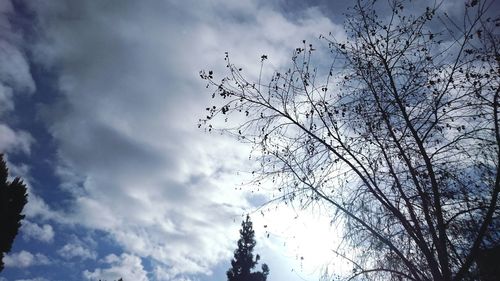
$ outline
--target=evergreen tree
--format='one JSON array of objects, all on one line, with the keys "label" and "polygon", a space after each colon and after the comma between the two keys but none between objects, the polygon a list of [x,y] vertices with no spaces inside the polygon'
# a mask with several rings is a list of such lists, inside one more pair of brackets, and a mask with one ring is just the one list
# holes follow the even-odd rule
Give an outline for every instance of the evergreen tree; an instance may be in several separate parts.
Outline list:
[{"label": "evergreen tree", "polygon": [[15,238],[21,225],[21,221],[25,216],[21,214],[24,207],[27,202],[27,190],[25,185],[20,178],[16,178],[11,182],[7,182],[8,173],[8,169],[4,160],[3,159],[3,154],[0,154],[0,271],[2,271],[4,266],[3,261],[3,257],[4,253],[8,253],[10,251]]},{"label": "evergreen tree", "polygon": [[233,259],[231,262],[232,267],[227,272],[228,281],[266,281],[269,270],[268,266],[265,264],[262,265],[262,271],[252,272],[261,257],[257,254],[254,260],[253,249],[256,244],[254,237],[254,231],[252,227],[252,223],[249,216],[247,214],[246,220],[242,222],[242,227],[240,231],[240,238],[238,241],[238,249],[235,250]]}]

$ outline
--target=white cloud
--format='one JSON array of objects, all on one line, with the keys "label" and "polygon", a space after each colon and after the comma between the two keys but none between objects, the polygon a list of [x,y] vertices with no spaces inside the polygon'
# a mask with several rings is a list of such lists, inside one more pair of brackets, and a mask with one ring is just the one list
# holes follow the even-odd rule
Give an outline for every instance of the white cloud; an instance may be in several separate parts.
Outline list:
[{"label": "white cloud", "polygon": [[51,263],[48,257],[40,253],[33,254],[27,251],[22,250],[22,251],[16,253],[8,254],[4,257],[3,261],[6,267],[14,267],[25,268],[33,266],[42,265],[47,265]]},{"label": "white cloud", "polygon": [[66,259],[78,258],[82,260],[91,259],[91,260],[95,260],[97,256],[97,253],[93,250],[88,247],[80,241],[75,241],[77,242],[69,243],[65,244],[64,246],[57,251],[58,254]]},{"label": "white cloud", "polygon": [[[68,218],[62,213],[58,212],[54,210],[39,196],[35,192],[30,184],[27,184],[28,188],[29,199],[23,211],[27,218],[34,219],[48,220],[52,220],[59,223],[70,223]],[[26,177],[21,177],[26,183]]]},{"label": "white cloud", "polygon": [[106,256],[103,262],[110,266],[105,268],[98,268],[93,271],[85,270],[82,275],[88,280],[117,280],[122,277],[125,280],[130,280],[145,281],[149,280],[147,274],[142,265],[142,261],[139,257],[129,254],[124,253],[119,256],[113,254]]},{"label": "white cloud", "polygon": [[[30,95],[36,91],[36,86],[32,76],[25,50],[27,44],[19,27],[14,27],[12,23],[20,20],[19,15],[15,14],[14,8],[10,0],[0,1],[0,110],[0,118],[3,120],[0,123],[0,151],[8,156],[9,153],[19,153],[30,154],[32,146],[36,141],[29,132],[15,128],[16,127],[9,122],[21,118],[15,114],[15,100],[18,95]],[[48,206],[41,197],[37,196],[32,189],[30,183],[29,166],[25,164],[19,163],[16,165],[9,163],[10,175],[20,176],[28,187],[29,199],[28,203],[24,209],[24,213],[29,217],[40,215],[46,218],[54,218],[58,216],[48,208]],[[44,236],[43,239],[49,239],[50,235],[50,229],[44,226],[42,230],[48,236]]]},{"label": "white cloud", "polygon": [[1,116],[7,112],[13,111],[14,107],[13,96],[13,92],[11,88],[4,85],[0,83],[0,116]]},{"label": "white cloud", "polygon": [[29,155],[30,151],[31,145],[34,141],[31,135],[27,132],[20,130],[14,130],[5,124],[0,124],[0,134],[3,138],[0,138],[0,151],[15,151],[19,150]]},{"label": "white cloud", "polygon": [[[108,232],[133,257],[151,257],[160,265],[164,280],[179,278],[187,274],[211,273],[211,268],[220,261],[228,258],[235,245],[228,243],[239,225],[232,223],[249,205],[244,193],[233,190],[245,177],[236,175],[236,171],[245,169],[248,150],[223,137],[206,135],[196,129],[196,123],[210,97],[197,74],[203,67],[214,66],[219,73],[224,70],[223,51],[230,50],[238,64],[248,66],[245,71],[258,73],[260,54],[266,53],[276,68],[287,62],[292,49],[303,39],[317,38],[319,34],[339,29],[316,9],[306,10],[299,20],[289,20],[271,7],[257,1],[188,1],[182,5],[174,0],[147,4],[124,0],[114,4],[98,1],[69,1],[59,0],[47,5],[29,1],[38,16],[41,33],[47,39],[38,42],[34,54],[39,62],[61,69],[58,82],[62,96],[55,105],[47,105],[42,115],[58,145],[58,174],[64,183],[62,189],[74,195],[71,211],[64,216],[68,221]],[[86,273],[87,278],[111,272],[102,268]]]},{"label": "white cloud", "polygon": [[[37,193],[33,188],[32,181],[34,181],[30,173],[30,166],[21,163],[17,165],[9,161],[9,158],[7,154],[6,160],[9,171],[9,175],[12,177],[20,177],[26,185],[28,190],[28,195],[29,199],[28,202],[24,208],[23,211],[27,218],[34,220],[35,219],[44,221],[47,220],[52,220],[59,223],[70,223],[68,219],[64,213],[60,213],[52,209]],[[46,226],[45,226],[46,230],[48,236],[50,231]]]},{"label": "white cloud", "polygon": [[[0,2],[0,34],[3,34],[0,38],[0,100],[5,100],[6,95],[10,104],[13,92],[31,93],[35,91],[35,84],[30,72],[29,65],[22,49],[23,40],[22,35],[14,30],[11,23],[11,18],[15,18],[14,9],[10,0]],[[12,109],[13,105],[11,104],[9,109]],[[0,108],[0,114],[2,111],[0,106]]]},{"label": "white cloud", "polygon": [[[18,46],[16,46],[14,40],[10,42],[2,37],[0,40],[0,85],[1,85],[23,93],[31,93],[35,91],[35,84],[29,70],[29,65],[26,58]],[[1,26],[3,31],[12,32],[9,28],[9,26]]]},{"label": "white cloud", "polygon": [[54,238],[54,231],[51,225],[47,224],[39,225],[35,223],[33,223],[28,220],[23,220],[22,225],[21,232],[24,239],[28,241],[28,240],[33,239],[48,243],[52,243]]},{"label": "white cloud", "polygon": [[[7,0],[0,4],[0,43],[0,117],[3,117],[13,111],[15,107],[14,98],[14,94],[32,94],[35,90],[35,84],[30,72],[29,65],[22,47],[23,42],[22,37],[19,33],[15,32],[10,22],[10,17],[15,17],[11,1]],[[0,126],[0,151],[4,152],[19,151],[29,154],[31,144],[33,143],[33,139],[29,133],[21,130],[17,130],[2,122]]]}]

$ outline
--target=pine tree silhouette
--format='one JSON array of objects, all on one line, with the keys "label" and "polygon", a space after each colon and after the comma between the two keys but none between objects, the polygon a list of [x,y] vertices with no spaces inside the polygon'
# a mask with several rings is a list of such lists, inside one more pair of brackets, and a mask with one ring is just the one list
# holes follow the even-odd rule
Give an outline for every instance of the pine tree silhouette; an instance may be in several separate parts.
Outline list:
[{"label": "pine tree silhouette", "polygon": [[262,271],[252,272],[261,257],[257,254],[254,260],[253,249],[255,247],[256,243],[254,236],[255,234],[249,217],[247,214],[246,220],[242,222],[242,227],[240,231],[240,238],[238,241],[238,249],[235,250],[233,259],[231,262],[232,267],[227,272],[228,281],[266,281],[269,270],[268,266],[265,264],[262,265]]},{"label": "pine tree silhouette", "polygon": [[10,251],[15,238],[21,225],[21,220],[26,216],[20,215],[27,201],[27,190],[25,185],[20,178],[16,178],[11,182],[7,182],[8,173],[8,169],[4,160],[3,159],[3,154],[0,154],[0,272],[4,269],[3,259],[4,253],[8,253]]}]

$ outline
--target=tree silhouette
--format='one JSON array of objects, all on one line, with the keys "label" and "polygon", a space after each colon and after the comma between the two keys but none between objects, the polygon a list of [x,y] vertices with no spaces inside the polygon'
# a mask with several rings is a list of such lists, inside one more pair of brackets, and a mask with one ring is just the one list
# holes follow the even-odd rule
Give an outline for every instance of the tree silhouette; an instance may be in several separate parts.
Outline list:
[{"label": "tree silhouette", "polygon": [[7,182],[8,173],[8,169],[3,158],[3,154],[0,154],[0,230],[0,271],[4,269],[3,258],[4,254],[10,251],[15,238],[21,225],[21,220],[26,216],[20,215],[27,201],[27,190],[25,185],[20,178],[16,178],[11,182]]},{"label": "tree silhouette", "polygon": [[247,214],[246,220],[242,222],[242,227],[240,231],[240,238],[238,241],[238,247],[234,253],[234,257],[231,262],[232,267],[227,272],[228,281],[265,281],[269,273],[269,269],[267,265],[263,263],[261,272],[256,271],[255,273],[253,270],[261,257],[257,254],[254,260],[253,250],[256,244],[254,236],[254,231],[252,227],[252,223],[249,216]]},{"label": "tree silhouette", "polygon": [[[406,8],[407,0],[367,1],[359,0],[346,17],[345,39],[321,36],[328,44],[331,61],[325,63],[325,58],[315,59],[316,48],[305,42],[293,54],[290,66],[266,79],[259,77],[257,82],[247,80],[241,68],[232,63],[227,52],[225,60],[229,73],[219,81],[213,71],[201,72],[201,77],[214,87],[214,105],[207,107],[207,115],[199,123],[209,131],[215,130],[217,116],[229,125],[221,130],[253,146],[252,157],[261,163],[254,173],[256,183],[268,182],[275,185],[285,203],[306,207],[317,202],[332,208],[332,220],[343,225],[345,248],[336,252],[352,264],[352,274],[346,278],[364,278],[376,280],[477,280],[481,272],[490,272],[488,263],[479,261],[479,254],[500,246],[500,209],[498,204],[500,188],[500,123],[499,119],[500,73],[500,17],[492,18],[486,14],[494,1],[466,1],[463,16],[456,20],[441,10],[442,1],[419,11]],[[261,69],[268,57],[263,55],[261,59]],[[380,10],[384,11],[383,17],[376,13]]]}]

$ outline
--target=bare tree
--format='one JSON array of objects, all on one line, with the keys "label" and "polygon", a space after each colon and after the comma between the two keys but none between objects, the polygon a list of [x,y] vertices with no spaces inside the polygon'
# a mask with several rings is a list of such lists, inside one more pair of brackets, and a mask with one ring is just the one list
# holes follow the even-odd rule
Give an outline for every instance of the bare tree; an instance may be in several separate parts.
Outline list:
[{"label": "bare tree", "polygon": [[[334,219],[343,221],[345,246],[353,250],[351,256],[343,255],[353,263],[353,273],[348,279],[391,280],[475,280],[481,278],[479,255],[493,249],[497,252],[500,244],[498,195],[500,191],[500,124],[498,118],[500,72],[499,33],[500,18],[488,18],[487,13],[493,2],[471,1],[465,4],[463,17],[460,22],[440,10],[440,3],[423,9],[419,15],[404,8],[405,1],[393,0],[387,2],[390,14],[378,16],[375,1],[359,1],[349,13],[345,24],[346,40],[338,41],[330,36],[325,38],[331,52],[331,68],[314,68],[314,47],[305,43],[295,50],[290,68],[282,72],[275,72],[267,82],[250,82],[242,73],[242,69],[231,63],[227,53],[226,60],[229,74],[219,82],[211,71],[199,73],[214,88],[214,105],[207,108],[208,115],[199,121],[208,131],[215,130],[213,121],[220,117],[228,124],[221,129],[253,145],[261,167],[255,173],[256,181],[271,180],[286,202],[299,202],[303,208],[314,202],[329,204],[335,211]],[[268,56],[262,55],[262,66]]]}]

